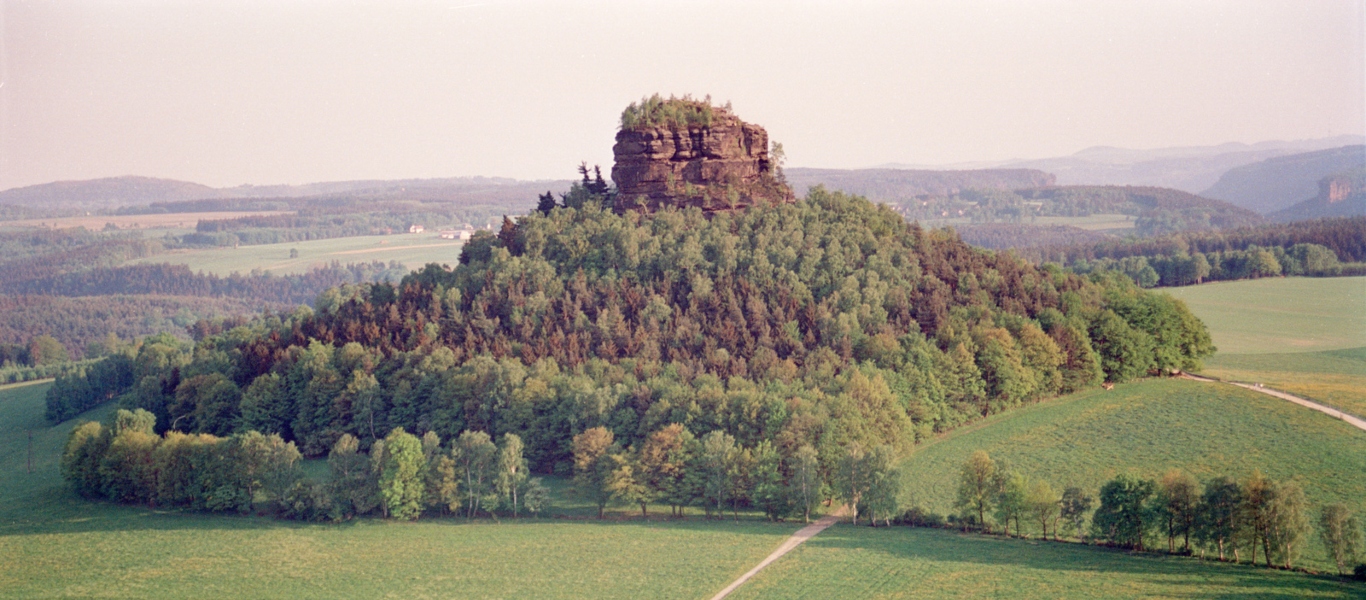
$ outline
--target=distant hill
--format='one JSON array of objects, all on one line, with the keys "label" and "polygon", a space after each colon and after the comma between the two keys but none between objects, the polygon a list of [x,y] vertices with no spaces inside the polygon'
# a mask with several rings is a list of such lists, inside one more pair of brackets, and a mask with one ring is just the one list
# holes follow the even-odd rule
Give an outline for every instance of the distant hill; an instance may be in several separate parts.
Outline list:
[{"label": "distant hill", "polygon": [[79,208],[85,210],[104,210],[134,205],[218,197],[225,195],[222,191],[196,183],[173,180],[134,176],[125,176],[81,181],[62,181],[23,187],[0,191],[0,203],[31,208]]},{"label": "distant hill", "polygon": [[[55,182],[0,191],[0,206],[22,207],[31,210],[78,209],[86,211],[155,212],[197,212],[233,209],[244,199],[301,199],[306,201],[343,198],[371,200],[409,200],[466,204],[504,204],[521,208],[535,205],[537,195],[547,191],[562,192],[567,190],[571,182],[567,180],[525,181],[503,178],[473,177],[391,180],[368,180],[312,183],[300,185],[240,186],[229,188],[215,188],[191,182],[133,176],[89,180]],[[9,209],[17,215],[25,214],[22,210]],[[0,217],[8,213],[0,210]]]},{"label": "distant hill", "polygon": [[[1352,145],[1335,148],[1272,158],[1233,169],[1224,174],[1214,185],[1200,195],[1220,199],[1265,214],[1274,213],[1310,198],[1316,198],[1319,191],[1319,182],[1328,175],[1366,166],[1366,145]],[[1329,216],[1324,213],[1313,216]]]},{"label": "distant hill", "polygon": [[1366,216],[1366,166],[1338,173],[1325,177],[1318,182],[1318,192],[1314,197],[1268,215],[1272,221],[1288,222],[1329,217],[1341,217]]},{"label": "distant hill", "polygon": [[904,200],[923,195],[945,196],[969,189],[988,189],[1009,190],[1045,187],[1056,184],[1054,175],[1039,170],[1025,169],[928,170],[890,169],[858,169],[854,170],[799,168],[784,169],[787,180],[798,197],[804,196],[811,187],[822,184],[828,188],[866,197],[874,202]]},{"label": "distant hill", "polygon": [[[1210,187],[1228,170],[1274,157],[1366,143],[1366,138],[1354,134],[1320,139],[1285,141],[1266,141],[1253,144],[1229,143],[1213,146],[1176,147],[1152,149],[1131,149],[1101,146],[1086,149],[1069,156],[1039,159],[980,162],[944,166],[939,168],[1020,168],[1041,170],[1057,175],[1057,185],[1135,185],[1173,188],[1196,194]],[[923,165],[892,164],[882,166],[892,168],[925,168]]]}]

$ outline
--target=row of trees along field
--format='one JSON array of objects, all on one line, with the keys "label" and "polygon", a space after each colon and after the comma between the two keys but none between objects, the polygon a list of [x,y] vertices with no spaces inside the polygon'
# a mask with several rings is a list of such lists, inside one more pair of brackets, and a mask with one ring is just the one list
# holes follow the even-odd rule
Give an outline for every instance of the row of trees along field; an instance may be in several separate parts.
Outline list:
[{"label": "row of trees along field", "polygon": [[[107,390],[88,382],[94,398],[118,396],[124,408],[142,408],[157,416],[158,429],[224,435],[251,430],[278,434],[308,456],[322,456],[345,434],[367,449],[393,427],[449,439],[467,430],[519,435],[533,470],[568,474],[573,466],[572,438],[586,430],[605,426],[624,447],[640,447],[651,433],[676,422],[698,438],[719,429],[749,449],[768,439],[785,459],[809,444],[826,464],[836,464],[848,446],[905,448],[916,440],[1035,399],[1169,370],[1190,369],[1213,350],[1204,326],[1177,300],[1142,290],[1120,274],[1080,276],[1055,267],[1036,268],[1013,256],[973,248],[943,232],[927,232],[862,199],[816,189],[801,203],[706,217],[698,210],[615,214],[580,186],[570,193],[589,197],[509,222],[498,236],[477,236],[464,247],[457,269],[429,266],[395,285],[379,284],[334,287],[291,315],[269,315],[200,339],[189,352],[154,340],[130,356],[132,386]],[[48,403],[62,406],[75,382],[58,381]]]},{"label": "row of trees along field", "polygon": [[[1097,499],[1078,487],[1068,487],[1060,493],[1045,480],[1031,478],[993,460],[986,452],[976,451],[961,469],[955,505],[960,512],[950,518],[964,529],[973,528],[990,532],[994,523],[1008,536],[1013,521],[1016,536],[1023,536],[1022,524],[1027,524],[1043,539],[1059,540],[1060,529],[1081,542],[1096,542],[1148,552],[1165,536],[1167,553],[1194,554],[1217,554],[1217,558],[1256,564],[1259,550],[1267,566],[1292,567],[1310,544],[1311,514],[1302,489],[1295,481],[1273,482],[1257,471],[1241,482],[1221,476],[1202,483],[1178,468],[1155,480],[1122,474],[1102,486]],[[1317,524],[1328,560],[1344,575],[1364,552],[1362,523],[1343,503],[1321,507]],[[947,526],[944,518],[915,508],[901,518],[906,525]],[[1366,575],[1366,564],[1356,569]]]},{"label": "row of trees along field", "polygon": [[1099,271],[1115,271],[1125,274],[1143,288],[1193,285],[1209,281],[1239,280],[1278,276],[1345,276],[1366,274],[1366,263],[1342,264],[1328,248],[1315,244],[1297,244],[1288,248],[1251,246],[1245,250],[1189,254],[1181,253],[1170,256],[1132,256],[1119,259],[1104,258],[1093,260],[1081,259],[1071,264],[1068,268],[1083,274]]},{"label": "row of trees along field", "polygon": [[1058,263],[1082,273],[1104,270],[1121,271],[1144,287],[1192,285],[1208,281],[1244,279],[1283,275],[1332,276],[1365,274],[1366,267],[1366,217],[1345,217],[1243,228],[1226,231],[1185,232],[1155,238],[1104,241],[1066,246],[1023,247],[1014,251],[1032,260]]},{"label": "row of trees along field", "polygon": [[[72,430],[61,459],[63,475],[83,497],[197,510],[247,512],[261,504],[278,517],[309,520],[342,520],[366,514],[413,520],[424,514],[476,516],[539,514],[548,507],[549,492],[539,479],[531,477],[520,436],[505,433],[497,444],[486,432],[466,431],[446,444],[431,430],[419,437],[397,427],[363,453],[355,436],[342,435],[327,456],[331,477],[326,483],[310,481],[302,471],[298,448],[278,435],[249,431],[226,437],[170,431],[159,437],[154,431],[155,416],[140,409],[117,411],[108,424],[87,421]],[[651,504],[668,504],[672,517],[684,517],[687,507],[700,506],[709,517],[752,507],[774,520],[799,516],[807,521],[818,504],[834,495],[854,508],[855,523],[861,509],[873,523],[896,516],[900,479],[891,447],[883,445],[866,452],[853,443],[834,465],[822,465],[814,448],[804,445],[791,457],[783,457],[767,439],[751,448],[738,445],[732,436],[716,429],[699,440],[677,423],[651,433],[639,447],[623,447],[604,426],[589,429],[573,437],[574,494],[597,505],[599,519],[609,504],[638,505],[644,518]]]}]

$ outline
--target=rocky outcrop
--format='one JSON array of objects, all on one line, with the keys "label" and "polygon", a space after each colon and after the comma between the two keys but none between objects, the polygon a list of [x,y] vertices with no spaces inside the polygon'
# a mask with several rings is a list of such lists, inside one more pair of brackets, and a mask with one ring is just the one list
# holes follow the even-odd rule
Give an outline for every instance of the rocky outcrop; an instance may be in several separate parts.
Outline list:
[{"label": "rocky outcrop", "polygon": [[1348,198],[1354,191],[1353,178],[1348,175],[1341,175],[1326,177],[1319,182],[1320,191],[1319,197],[1325,199],[1328,204],[1339,202]]},{"label": "rocky outcrop", "polygon": [[615,161],[611,176],[618,190],[616,210],[656,210],[666,207],[698,207],[707,212],[736,210],[755,205],[767,205],[794,201],[791,189],[776,178],[768,149],[769,143],[766,131],[760,126],[743,122],[726,108],[712,107],[708,124],[703,125],[674,123],[623,129],[617,133],[614,149]]}]

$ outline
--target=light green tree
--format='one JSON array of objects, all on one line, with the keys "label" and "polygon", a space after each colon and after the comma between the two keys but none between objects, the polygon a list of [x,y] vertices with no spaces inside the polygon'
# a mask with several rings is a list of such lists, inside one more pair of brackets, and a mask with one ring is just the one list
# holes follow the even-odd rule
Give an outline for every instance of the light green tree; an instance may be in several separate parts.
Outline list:
[{"label": "light green tree", "polygon": [[[1040,525],[1041,539],[1047,539],[1050,525],[1057,520],[1060,508],[1060,499],[1057,493],[1047,481],[1041,480],[1035,480],[1030,485],[1025,497],[1026,511],[1032,520]],[[1053,531],[1054,539],[1058,538],[1055,525]]]},{"label": "light green tree", "polygon": [[524,445],[520,437],[510,432],[503,435],[503,444],[499,450],[495,488],[505,504],[510,507],[515,519],[518,515],[519,507],[521,503],[519,496],[529,475],[528,463],[523,454],[524,450]]},{"label": "light green tree", "polygon": [[790,491],[790,496],[802,512],[804,521],[809,523],[812,510],[816,508],[821,500],[820,496],[821,478],[819,470],[819,454],[812,445],[801,445],[789,462],[791,477],[789,481]]},{"label": "light green tree", "polygon": [[709,517],[713,506],[717,512],[721,512],[732,488],[732,467],[737,451],[734,438],[721,430],[714,430],[702,437],[701,463],[704,475],[704,487]]},{"label": "light green tree", "polygon": [[1029,509],[1027,494],[1031,485],[1029,479],[1020,473],[1012,472],[1003,475],[1003,483],[997,495],[996,502],[995,518],[1005,527],[1005,532],[1008,537],[1011,520],[1015,522],[1016,536],[1022,536],[1021,525],[1021,517],[1025,515]]},{"label": "light green tree", "polygon": [[425,467],[421,441],[400,427],[393,430],[385,438],[379,488],[384,507],[388,516],[401,519],[415,519],[420,515],[425,484],[422,475]]},{"label": "light green tree", "polygon": [[1339,575],[1345,575],[1363,549],[1363,534],[1361,521],[1343,504],[1338,503],[1324,506],[1319,519],[1319,528],[1325,549],[1330,560],[1336,565]]},{"label": "light green tree", "polygon": [[466,498],[467,518],[473,518],[481,507],[491,512],[494,507],[487,504],[488,497],[493,490],[492,485],[498,457],[498,449],[486,432],[466,430],[460,435],[453,449],[452,454],[464,485],[464,494]]},{"label": "light green tree", "polygon": [[961,469],[955,505],[960,511],[965,527],[970,517],[976,517],[977,525],[986,531],[990,531],[985,518],[986,514],[995,507],[999,481],[997,465],[985,451],[978,450],[972,454]]}]

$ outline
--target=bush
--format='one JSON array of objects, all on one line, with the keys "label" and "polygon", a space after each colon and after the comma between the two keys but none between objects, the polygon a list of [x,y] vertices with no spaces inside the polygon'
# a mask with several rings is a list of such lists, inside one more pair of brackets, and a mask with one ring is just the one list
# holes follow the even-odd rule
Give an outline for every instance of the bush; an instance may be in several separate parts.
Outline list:
[{"label": "bush", "polygon": [[897,524],[913,527],[942,528],[946,526],[947,522],[944,516],[927,510],[922,507],[917,506],[907,510],[895,520]]},{"label": "bush", "polygon": [[1354,570],[1354,579],[1361,581],[1366,581],[1366,563],[1362,563],[1357,565]]}]

